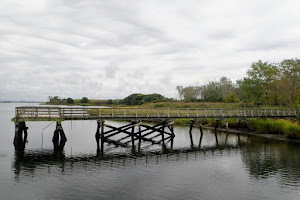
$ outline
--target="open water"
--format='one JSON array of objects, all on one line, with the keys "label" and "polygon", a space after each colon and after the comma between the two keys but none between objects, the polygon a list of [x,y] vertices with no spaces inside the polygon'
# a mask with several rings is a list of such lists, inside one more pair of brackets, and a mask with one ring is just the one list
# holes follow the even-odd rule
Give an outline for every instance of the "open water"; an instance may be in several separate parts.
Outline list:
[{"label": "open water", "polygon": [[[131,149],[117,148],[110,146],[105,146],[105,157],[97,156],[95,137],[96,121],[68,121],[62,123],[68,141],[65,146],[63,155],[58,156],[53,154],[52,138],[56,123],[46,122],[27,122],[28,132],[28,140],[23,157],[15,153],[13,144],[14,132],[14,123],[10,121],[14,116],[14,107],[29,105],[33,106],[37,104],[0,103],[0,199],[86,199],[168,199],[177,200],[188,199],[221,200],[260,199],[281,200],[285,199],[292,200],[300,199],[300,144],[264,140],[259,138],[229,134],[222,132],[217,133],[217,141],[214,133],[210,130],[204,130],[204,135],[199,148],[200,131],[196,129],[193,130],[193,138],[194,148],[191,148],[191,143],[187,127],[175,127],[174,151],[170,153],[164,153],[160,145],[143,144],[141,153],[132,153]],[[115,126],[121,126],[127,122],[106,121],[106,123]]]}]

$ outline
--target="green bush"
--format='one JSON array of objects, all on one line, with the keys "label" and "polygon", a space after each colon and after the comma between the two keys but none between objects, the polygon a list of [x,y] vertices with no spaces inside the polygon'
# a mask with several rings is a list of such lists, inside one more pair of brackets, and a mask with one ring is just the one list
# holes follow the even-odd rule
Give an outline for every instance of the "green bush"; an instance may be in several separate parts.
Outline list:
[{"label": "green bush", "polygon": [[284,132],[286,137],[294,139],[300,139],[300,126],[298,124],[294,124],[290,123],[292,124],[288,124],[285,128]]}]

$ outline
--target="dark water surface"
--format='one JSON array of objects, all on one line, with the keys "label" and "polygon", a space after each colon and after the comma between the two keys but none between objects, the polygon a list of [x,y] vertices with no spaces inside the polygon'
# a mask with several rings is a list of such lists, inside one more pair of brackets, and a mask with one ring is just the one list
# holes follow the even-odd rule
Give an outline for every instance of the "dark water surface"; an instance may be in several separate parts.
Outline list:
[{"label": "dark water surface", "polygon": [[[27,105],[25,104],[0,104],[0,199],[138,199],[171,199],[175,200],[190,199],[223,199],[233,200],[248,199],[293,200],[300,199],[300,148],[299,144],[269,141],[258,138],[218,133],[218,146],[214,133],[209,130],[205,130],[200,149],[198,145],[200,135],[199,130],[194,129],[193,134],[195,149],[191,149],[188,127],[175,127],[174,152],[170,153],[163,153],[160,145],[149,146],[146,142],[142,147],[142,152],[135,155],[131,154],[131,149],[117,148],[106,146],[105,157],[101,158],[97,156],[95,139],[96,121],[83,121],[63,122],[62,124],[68,140],[64,149],[64,155],[58,157],[53,155],[52,137],[56,125],[49,122],[27,122],[28,129],[28,143],[23,157],[15,155],[13,143],[14,131],[14,124],[10,121],[14,114],[14,107]],[[120,126],[126,124],[125,122],[106,121],[109,125]]]}]

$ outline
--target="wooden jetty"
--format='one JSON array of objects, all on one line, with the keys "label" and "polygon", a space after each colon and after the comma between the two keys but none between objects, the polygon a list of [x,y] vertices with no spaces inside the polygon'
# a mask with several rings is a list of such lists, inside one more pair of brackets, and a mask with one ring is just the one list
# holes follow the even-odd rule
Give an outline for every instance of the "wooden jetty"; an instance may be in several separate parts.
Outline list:
[{"label": "wooden jetty", "polygon": [[[27,138],[27,132],[26,121],[56,121],[57,125],[53,137],[54,150],[61,151],[67,140],[60,122],[68,120],[97,120],[97,128],[95,136],[98,150],[103,154],[104,146],[104,142],[118,146],[125,147],[131,146],[134,149],[136,145],[136,141],[138,141],[138,148],[140,151],[141,142],[149,142],[153,144],[162,144],[165,148],[167,143],[171,143],[171,149],[173,146],[173,140],[175,136],[173,126],[173,119],[191,119],[190,131],[191,143],[193,147],[191,131],[194,126],[199,126],[202,139],[202,126],[201,119],[208,118],[215,118],[217,121],[215,129],[217,129],[220,120],[225,119],[227,129],[228,127],[228,118],[236,118],[240,119],[259,118],[292,118],[300,115],[300,110],[294,109],[205,109],[192,109],[170,108],[108,108],[86,107],[61,107],[43,106],[27,107],[16,107],[15,112],[15,117],[11,120],[15,122],[16,129],[14,141],[15,149],[23,151]],[[105,120],[127,120],[132,122],[122,127],[114,127],[105,123]],[[156,121],[156,124],[152,126],[143,124],[143,121]],[[122,133],[123,137],[116,139],[113,137]],[[110,130],[104,130],[105,127]]]}]

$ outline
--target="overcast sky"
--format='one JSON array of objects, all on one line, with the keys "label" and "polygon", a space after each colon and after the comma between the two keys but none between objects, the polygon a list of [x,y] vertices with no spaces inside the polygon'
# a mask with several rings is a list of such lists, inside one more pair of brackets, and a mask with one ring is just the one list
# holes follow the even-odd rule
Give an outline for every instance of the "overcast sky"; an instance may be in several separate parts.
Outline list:
[{"label": "overcast sky", "polygon": [[251,0],[247,1],[237,0],[95,0],[0,0],[0,100],[41,100],[46,101],[48,96],[54,96],[80,98],[84,96],[95,99],[110,99],[122,98],[134,93],[157,93],[176,98],[176,86],[200,85],[225,76],[234,81],[244,77],[252,62],[260,60],[272,62],[278,62],[287,58],[300,58],[300,0]]}]

